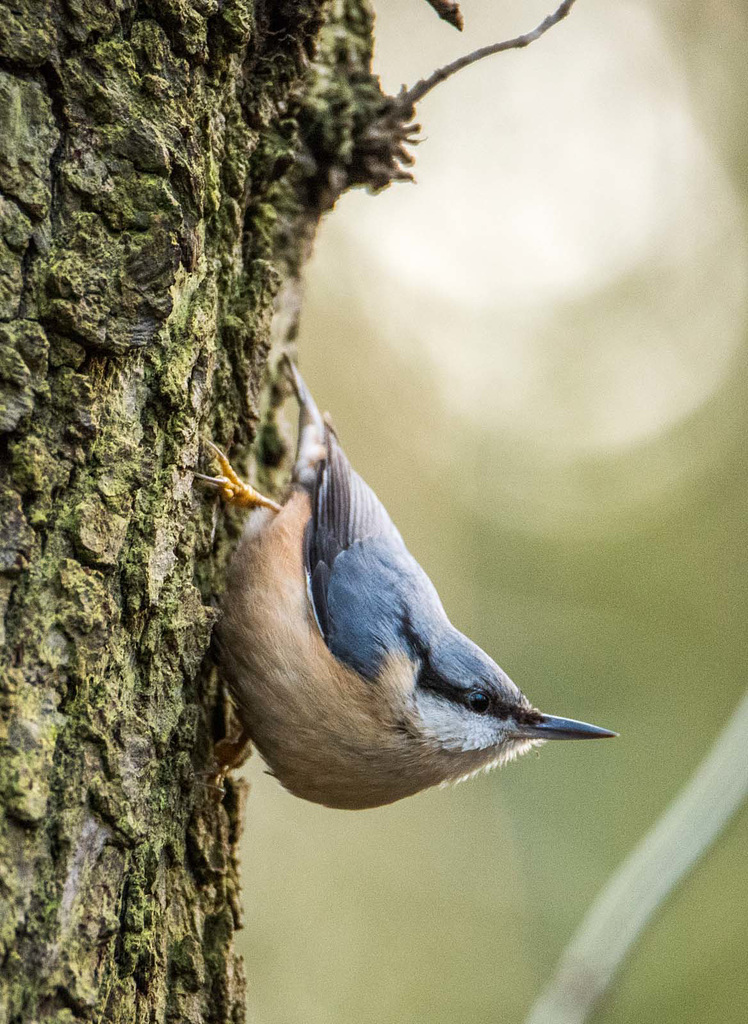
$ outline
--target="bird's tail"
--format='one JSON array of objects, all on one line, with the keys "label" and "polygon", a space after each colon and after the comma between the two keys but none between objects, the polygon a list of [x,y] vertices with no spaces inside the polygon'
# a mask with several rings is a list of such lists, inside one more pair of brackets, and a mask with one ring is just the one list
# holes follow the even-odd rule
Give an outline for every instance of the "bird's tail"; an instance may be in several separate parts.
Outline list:
[{"label": "bird's tail", "polygon": [[296,367],[288,356],[283,355],[284,366],[299,404],[299,428],[296,459],[292,474],[292,480],[311,491],[315,486],[318,464],[327,457],[327,449],[325,441],[325,422],[310,392]]}]

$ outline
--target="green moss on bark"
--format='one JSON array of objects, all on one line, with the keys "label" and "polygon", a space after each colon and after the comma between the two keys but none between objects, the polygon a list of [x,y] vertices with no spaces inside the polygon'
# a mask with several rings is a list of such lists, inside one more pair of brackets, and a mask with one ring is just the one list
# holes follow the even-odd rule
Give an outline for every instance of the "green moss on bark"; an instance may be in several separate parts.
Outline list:
[{"label": "green moss on bark", "polygon": [[81,1020],[226,1022],[243,1020],[243,976],[232,942],[241,917],[234,858],[245,794],[231,782],[223,795],[208,785],[214,729],[221,719],[221,694],[207,654],[223,570],[240,521],[192,485],[204,437],[212,437],[241,459],[253,441],[264,487],[278,486],[286,447],[273,413],[285,390],[267,368],[271,347],[294,339],[300,274],[319,217],[344,187],[366,181],[366,130],[387,104],[369,70],[372,18],[364,0],[332,0],[324,27],[322,0],[117,2],[0,3],[0,626],[4,639],[0,667],[0,1022]]}]

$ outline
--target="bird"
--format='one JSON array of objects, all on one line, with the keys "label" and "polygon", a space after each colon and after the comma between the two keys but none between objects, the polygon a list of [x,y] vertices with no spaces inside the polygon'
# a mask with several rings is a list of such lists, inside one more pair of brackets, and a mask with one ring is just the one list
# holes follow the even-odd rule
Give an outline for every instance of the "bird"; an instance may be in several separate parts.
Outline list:
[{"label": "bird", "polygon": [[322,417],[297,368],[287,356],[282,364],[299,404],[298,444],[288,494],[280,505],[241,480],[222,451],[210,441],[208,447],[221,468],[220,476],[194,475],[228,502],[250,510],[230,562],[215,635],[216,663],[234,701],[241,735],[218,742],[215,753],[222,772],[237,766],[252,743],[282,787],[299,797],[335,809],[365,809],[389,804],[433,786],[456,782],[513,759],[545,741],[613,737],[617,733],[593,725],[540,712],[490,656],[451,624],[431,580],[409,551],[382,503],[351,465],[328,417]]}]

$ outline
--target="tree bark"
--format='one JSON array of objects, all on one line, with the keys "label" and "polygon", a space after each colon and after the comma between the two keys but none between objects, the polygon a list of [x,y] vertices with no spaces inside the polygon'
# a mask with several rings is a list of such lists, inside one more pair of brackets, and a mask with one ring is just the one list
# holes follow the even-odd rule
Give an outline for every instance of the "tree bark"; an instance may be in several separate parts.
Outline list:
[{"label": "tree bark", "polygon": [[241,462],[250,454],[265,489],[277,490],[286,449],[274,413],[283,391],[268,353],[293,341],[299,302],[299,275],[320,215],[351,184],[381,187],[403,172],[406,114],[383,95],[370,72],[372,17],[364,0],[308,0],[16,0],[0,4],[0,614],[3,642],[0,670],[0,1024],[24,1021],[241,1021],[244,1016],[244,977],[232,940],[241,916],[234,852],[241,825],[242,785],[229,781],[221,794],[209,784],[212,745],[226,727],[222,694],[208,652],[216,598],[239,521],[192,484],[204,437],[212,438]]}]

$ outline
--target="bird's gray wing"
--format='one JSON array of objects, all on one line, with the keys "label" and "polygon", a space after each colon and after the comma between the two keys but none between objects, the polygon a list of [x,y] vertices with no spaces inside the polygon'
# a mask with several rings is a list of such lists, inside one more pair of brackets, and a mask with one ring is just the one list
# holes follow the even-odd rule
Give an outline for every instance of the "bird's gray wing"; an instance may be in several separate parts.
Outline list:
[{"label": "bird's gray wing", "polygon": [[447,620],[438,597],[429,579],[407,550],[400,535],[381,502],[351,466],[332,430],[326,429],[327,459],[319,466],[312,498],[312,515],[305,532],[304,551],[309,595],[320,630],[332,654],[367,678],[374,679],[385,655],[401,649],[411,654],[411,639],[414,634],[422,635],[424,627]]}]

